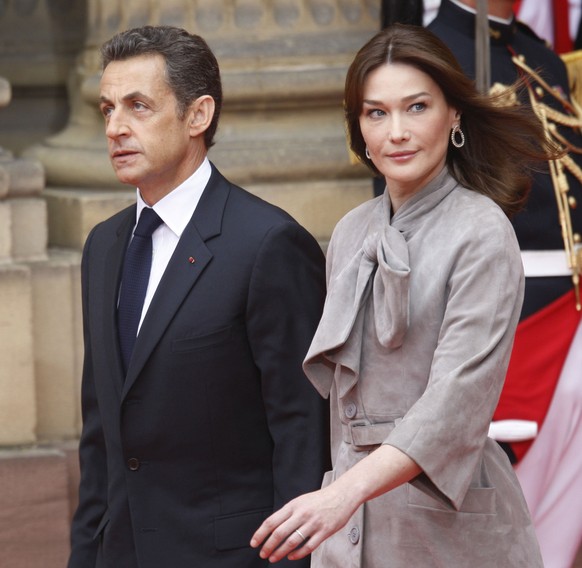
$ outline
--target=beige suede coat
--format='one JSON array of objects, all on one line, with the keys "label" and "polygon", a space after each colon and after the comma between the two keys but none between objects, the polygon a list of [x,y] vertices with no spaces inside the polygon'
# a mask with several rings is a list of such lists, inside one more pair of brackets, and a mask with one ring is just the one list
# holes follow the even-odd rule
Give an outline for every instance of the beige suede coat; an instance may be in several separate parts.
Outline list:
[{"label": "beige suede coat", "polygon": [[393,444],[421,466],[423,473],[412,481],[363,505],[342,529],[323,543],[313,555],[312,568],[542,568],[542,563],[529,514],[514,472],[502,449],[486,435],[503,383],[523,296],[523,275],[518,245],[512,227],[500,208],[486,197],[459,186],[446,170],[407,202],[391,217],[388,193],[361,205],[342,219],[333,234],[328,253],[328,295],[324,313],[303,368],[323,397],[331,394],[333,470],[325,475],[324,486],[359,461],[379,444]]}]

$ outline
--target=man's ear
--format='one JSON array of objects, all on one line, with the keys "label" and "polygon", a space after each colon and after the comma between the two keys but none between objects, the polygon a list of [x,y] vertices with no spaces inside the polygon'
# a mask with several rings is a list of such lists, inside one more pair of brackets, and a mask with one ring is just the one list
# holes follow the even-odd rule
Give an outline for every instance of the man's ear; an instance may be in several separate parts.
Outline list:
[{"label": "man's ear", "polygon": [[201,135],[207,130],[211,123],[215,112],[215,100],[209,95],[204,95],[197,98],[191,105],[188,113],[188,117],[190,130],[190,136],[195,137]]}]

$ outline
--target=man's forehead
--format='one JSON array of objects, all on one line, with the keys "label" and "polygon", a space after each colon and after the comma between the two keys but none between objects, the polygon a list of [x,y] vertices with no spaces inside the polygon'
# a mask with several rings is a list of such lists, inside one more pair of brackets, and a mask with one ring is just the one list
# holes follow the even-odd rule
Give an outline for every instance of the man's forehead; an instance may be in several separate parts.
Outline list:
[{"label": "man's forehead", "polygon": [[141,56],[123,60],[113,61],[107,65],[101,76],[100,87],[102,96],[109,92],[118,96],[125,97],[132,93],[156,94],[162,92],[167,92],[169,88],[165,79],[164,68],[164,62],[162,58],[157,59],[151,56]]}]

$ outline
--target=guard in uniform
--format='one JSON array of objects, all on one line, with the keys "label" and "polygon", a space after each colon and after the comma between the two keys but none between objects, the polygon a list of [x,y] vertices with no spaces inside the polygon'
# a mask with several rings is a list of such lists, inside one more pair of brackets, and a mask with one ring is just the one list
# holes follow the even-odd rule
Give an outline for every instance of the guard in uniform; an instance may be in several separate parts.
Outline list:
[{"label": "guard in uniform", "polygon": [[[491,90],[505,92],[505,104],[531,104],[551,137],[568,152],[563,159],[548,164],[548,170],[535,176],[527,206],[512,219],[520,245],[526,278],[525,299],[505,386],[492,424],[491,435],[501,443],[513,462],[534,520],[546,568],[570,568],[582,539],[582,433],[582,333],[580,303],[580,291],[582,215],[582,112],[570,95],[566,65],[532,30],[512,17],[507,20],[489,17]],[[443,0],[436,18],[428,27],[452,49],[467,75],[475,78],[475,10],[466,6],[469,2]],[[520,78],[526,87],[519,93],[509,88]],[[489,0],[489,13],[495,1]]]}]

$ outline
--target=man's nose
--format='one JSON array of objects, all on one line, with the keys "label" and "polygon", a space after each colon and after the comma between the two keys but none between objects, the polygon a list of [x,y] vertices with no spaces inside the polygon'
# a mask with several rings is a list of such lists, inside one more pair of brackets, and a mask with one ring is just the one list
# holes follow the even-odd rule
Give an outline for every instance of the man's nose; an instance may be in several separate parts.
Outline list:
[{"label": "man's nose", "polygon": [[112,139],[114,139],[129,133],[129,127],[126,120],[125,120],[122,112],[115,110],[113,110],[106,119],[106,136]]}]

